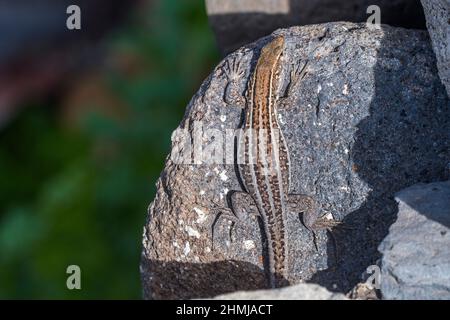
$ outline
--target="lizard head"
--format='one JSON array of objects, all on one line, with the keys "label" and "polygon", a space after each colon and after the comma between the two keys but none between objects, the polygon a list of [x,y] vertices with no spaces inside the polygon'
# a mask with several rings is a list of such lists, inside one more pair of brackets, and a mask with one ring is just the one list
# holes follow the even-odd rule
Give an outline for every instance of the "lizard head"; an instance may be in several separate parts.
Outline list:
[{"label": "lizard head", "polygon": [[266,47],[271,51],[273,55],[278,57],[281,55],[282,55],[284,47],[284,38],[283,36],[279,36],[275,38],[266,46]]},{"label": "lizard head", "polygon": [[280,59],[282,55],[284,47],[284,37],[282,36],[276,36],[272,41],[267,44],[262,48],[259,61],[261,66],[262,65],[266,65],[271,68],[271,64],[277,63]]}]

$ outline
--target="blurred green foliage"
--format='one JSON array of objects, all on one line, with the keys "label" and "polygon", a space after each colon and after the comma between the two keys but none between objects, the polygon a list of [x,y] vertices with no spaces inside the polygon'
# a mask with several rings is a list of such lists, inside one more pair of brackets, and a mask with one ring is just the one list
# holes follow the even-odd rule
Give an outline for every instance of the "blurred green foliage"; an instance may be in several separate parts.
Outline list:
[{"label": "blurred green foliage", "polygon": [[[126,108],[124,117],[107,116],[94,105],[85,108],[93,111],[84,113],[81,123],[75,129],[65,125],[61,118],[59,100],[48,103],[36,103],[26,107],[16,119],[0,132],[0,298],[56,298],[60,299],[95,298],[141,298],[139,267],[142,230],[148,205],[155,193],[154,185],[161,171],[170,147],[170,135],[179,123],[189,100],[219,59],[208,23],[203,1],[181,0],[160,0],[131,17],[126,25],[112,34],[106,41],[110,52],[118,56],[131,56],[138,62],[134,72],[126,73],[116,68],[102,68],[101,78],[107,88]],[[72,264],[81,266],[82,289],[69,291],[66,287],[66,267]]]}]

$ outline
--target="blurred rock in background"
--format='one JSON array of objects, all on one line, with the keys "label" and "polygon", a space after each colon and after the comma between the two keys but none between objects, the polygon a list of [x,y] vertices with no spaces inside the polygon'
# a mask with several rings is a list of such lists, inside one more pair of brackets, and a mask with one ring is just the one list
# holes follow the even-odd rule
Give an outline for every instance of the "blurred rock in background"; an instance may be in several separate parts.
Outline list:
[{"label": "blurred rock in background", "polygon": [[[124,1],[116,0],[54,0],[34,1],[27,0],[23,1],[0,1],[0,127],[8,120],[17,108],[18,103],[30,96],[46,93],[59,86],[62,79],[67,82],[73,74],[81,68],[98,64],[101,60],[101,48],[98,41],[110,31],[120,25],[130,9],[137,5],[139,0]],[[71,15],[66,13],[67,7],[73,4],[78,5],[81,10],[81,30],[69,30],[66,26],[66,20]]]},{"label": "blurred rock in background", "polygon": [[317,0],[313,1],[309,0],[206,0],[206,6],[211,26],[215,33],[218,45],[223,54],[227,54],[242,46],[270,33],[276,29],[289,26],[314,24],[337,21],[364,22],[370,16],[366,12],[368,5],[378,5],[381,10],[381,23],[399,27],[425,29],[425,20],[419,0]]}]

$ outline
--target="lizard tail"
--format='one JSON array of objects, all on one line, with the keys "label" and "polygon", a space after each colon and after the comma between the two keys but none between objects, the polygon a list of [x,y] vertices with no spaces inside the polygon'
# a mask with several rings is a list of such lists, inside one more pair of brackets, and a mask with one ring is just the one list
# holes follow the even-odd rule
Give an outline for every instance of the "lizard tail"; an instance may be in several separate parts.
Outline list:
[{"label": "lizard tail", "polygon": [[277,241],[268,241],[273,243],[269,245],[269,264],[270,268],[269,273],[269,284],[271,288],[278,288],[283,287],[289,285],[289,283],[286,277],[287,272],[286,267],[286,254],[285,252],[286,248],[284,242],[279,240]]}]

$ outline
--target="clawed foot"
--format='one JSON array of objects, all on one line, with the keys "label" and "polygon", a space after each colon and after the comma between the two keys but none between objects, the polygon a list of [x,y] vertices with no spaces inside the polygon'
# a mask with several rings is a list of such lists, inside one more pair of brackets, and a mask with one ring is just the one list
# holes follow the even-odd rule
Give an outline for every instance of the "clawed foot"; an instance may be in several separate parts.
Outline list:
[{"label": "clawed foot", "polygon": [[240,80],[245,74],[245,70],[241,67],[241,63],[238,56],[227,61],[226,65],[224,66],[223,70],[228,80],[225,90],[223,100],[224,98],[225,103],[237,106],[243,107],[245,104],[245,99],[241,94],[240,89],[238,85]]},{"label": "clawed foot", "polygon": [[235,57],[234,59],[228,60],[223,70],[225,74],[229,81],[235,82],[239,80],[240,78],[244,76],[245,71],[241,68],[241,62],[240,62],[238,57]]},{"label": "clawed foot", "polygon": [[237,225],[245,228],[250,227],[248,224],[248,216],[259,217],[259,213],[257,208],[252,198],[247,193],[240,191],[232,191],[228,199],[230,203],[231,208],[226,207],[213,201],[214,208],[212,209],[211,216],[214,217],[211,226],[211,238],[214,245],[214,229],[217,224],[221,219],[225,219],[231,222],[229,233],[230,243],[233,239],[233,233]]},{"label": "clawed foot", "polygon": [[309,62],[305,62],[303,65],[297,64],[292,66],[290,73],[290,79],[291,85],[293,85],[304,78],[306,74],[306,67],[308,63]]},{"label": "clawed foot", "polygon": [[329,231],[333,228],[341,225],[341,222],[326,217],[326,215],[323,215],[316,220],[312,226],[311,229],[316,230],[320,230],[324,229]]},{"label": "clawed foot", "polygon": [[318,251],[318,249],[316,231],[323,230],[324,230],[328,231],[332,239],[335,251],[335,265],[339,264],[338,263],[338,247],[336,239],[333,232],[333,228],[342,226],[342,222],[327,218],[326,215],[323,215],[318,218],[314,222],[312,226],[308,227],[309,230],[312,231],[313,237],[313,241],[316,251]]},{"label": "clawed foot", "polygon": [[231,224],[229,228],[229,234],[230,242],[232,242],[232,233],[234,229],[235,225],[238,221],[239,219],[235,215],[231,209],[223,207],[214,203],[215,207],[211,210],[210,214],[212,218],[212,221],[210,225],[210,232],[211,246],[213,251],[214,249],[214,230],[217,224],[223,219],[230,221],[231,221]]},{"label": "clawed foot", "polygon": [[296,84],[304,78],[306,74],[306,67],[309,62],[305,62],[303,65],[297,64],[292,64],[291,69],[289,75],[289,82],[284,92],[279,95],[278,104],[279,109],[286,109],[293,103],[292,99],[293,95],[293,91]]}]

